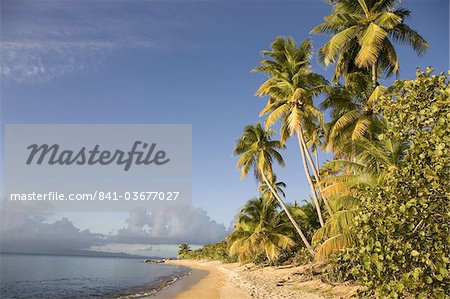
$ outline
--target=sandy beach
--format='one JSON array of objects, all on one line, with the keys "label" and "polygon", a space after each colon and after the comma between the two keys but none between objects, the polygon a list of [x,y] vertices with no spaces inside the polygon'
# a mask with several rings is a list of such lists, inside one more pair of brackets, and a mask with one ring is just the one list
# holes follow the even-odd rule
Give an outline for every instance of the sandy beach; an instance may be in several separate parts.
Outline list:
[{"label": "sandy beach", "polygon": [[345,285],[333,285],[322,282],[319,278],[311,277],[308,266],[296,267],[267,267],[263,268],[248,266],[241,266],[238,264],[223,264],[219,262],[213,262],[182,260],[168,261],[168,264],[181,265],[193,269],[192,274],[176,282],[172,285],[156,294],[156,296],[150,298],[166,299],[170,298],[179,299],[200,299],[205,298],[212,299],[216,299],[281,298],[315,299],[332,298],[350,298],[356,287]]},{"label": "sandy beach", "polygon": [[158,292],[156,296],[151,298],[165,299],[172,298],[176,299],[207,298],[213,299],[217,298],[224,299],[235,299],[240,298],[245,299],[252,298],[233,283],[233,266],[224,265],[218,262],[206,262],[182,260],[167,261],[168,264],[181,265],[193,269],[192,274],[187,277],[181,279],[166,289]]}]

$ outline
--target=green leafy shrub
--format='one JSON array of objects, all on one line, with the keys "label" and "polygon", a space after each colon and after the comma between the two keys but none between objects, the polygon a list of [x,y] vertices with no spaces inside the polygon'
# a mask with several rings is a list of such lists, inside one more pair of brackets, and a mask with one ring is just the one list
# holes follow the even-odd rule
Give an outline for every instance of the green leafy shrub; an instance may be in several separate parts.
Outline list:
[{"label": "green leafy shrub", "polygon": [[358,246],[343,253],[335,259],[335,263],[342,273],[363,283],[362,296],[375,296],[379,298],[444,298],[449,295],[449,273],[450,215],[449,208],[450,150],[450,103],[449,99],[450,89],[447,76],[443,74],[435,76],[430,68],[425,72],[418,72],[416,80],[406,80],[398,81],[391,87],[387,96],[383,97],[378,105],[379,111],[389,123],[386,138],[399,138],[409,146],[398,168],[386,169],[386,183],[375,188],[361,190],[358,194],[362,204],[359,214],[356,219]]},{"label": "green leafy shrub", "polygon": [[305,265],[313,261],[314,259],[305,248],[300,248],[300,249],[296,251],[292,259],[292,261],[291,263],[299,266],[301,265]]},{"label": "green leafy shrub", "polygon": [[277,266],[288,265],[294,265],[299,266],[307,264],[313,261],[314,259],[305,247],[302,247],[298,246],[289,251],[283,251],[280,255],[271,265]]},{"label": "green leafy shrub", "polygon": [[[252,263],[256,265],[263,266],[270,266],[271,264],[264,251],[260,251],[257,253],[253,254],[249,260],[247,261],[244,262],[246,263]],[[242,264],[242,261],[241,262]]]}]

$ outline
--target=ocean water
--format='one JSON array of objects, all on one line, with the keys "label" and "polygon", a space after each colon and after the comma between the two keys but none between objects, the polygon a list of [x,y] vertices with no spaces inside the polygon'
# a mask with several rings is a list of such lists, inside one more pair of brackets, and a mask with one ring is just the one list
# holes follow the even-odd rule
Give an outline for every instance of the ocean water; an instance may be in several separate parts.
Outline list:
[{"label": "ocean water", "polygon": [[189,272],[188,268],[178,266],[158,264],[144,264],[142,259],[124,258],[98,257],[59,256],[47,255],[7,254],[0,254],[0,298],[43,298],[47,299],[56,298],[137,298],[151,294]]}]

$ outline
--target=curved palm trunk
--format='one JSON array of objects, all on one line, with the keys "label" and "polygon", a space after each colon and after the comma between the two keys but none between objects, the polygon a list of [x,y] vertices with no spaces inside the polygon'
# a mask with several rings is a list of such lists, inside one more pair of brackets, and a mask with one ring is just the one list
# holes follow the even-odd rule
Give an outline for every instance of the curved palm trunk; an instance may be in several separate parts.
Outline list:
[{"label": "curved palm trunk", "polygon": [[303,144],[304,140],[303,137],[303,133],[301,129],[297,130],[297,136],[301,153],[302,159],[303,164],[308,183],[310,187],[314,202],[321,226],[322,228],[324,225],[324,223],[322,215],[320,208],[319,201],[316,193],[315,188],[312,182],[310,173],[309,172],[308,166],[305,155],[306,156]]},{"label": "curved palm trunk", "polygon": [[263,172],[261,172],[262,177],[265,182],[267,185],[286,213],[289,219],[295,228],[300,237],[308,250],[313,257],[315,254],[310,244],[306,238],[300,227],[299,227],[297,223],[289,211],[287,207],[283,201],[279,196],[270,183]]},{"label": "curved palm trunk", "polygon": [[330,207],[327,199],[324,195],[321,187],[319,174],[317,169],[312,159],[312,158],[305,141],[302,133],[301,138],[301,145],[303,146],[305,153],[306,151],[306,156],[310,164],[313,171],[313,174],[316,180],[320,195],[321,195],[322,200],[323,200],[328,213],[331,215],[333,214],[331,207]]}]

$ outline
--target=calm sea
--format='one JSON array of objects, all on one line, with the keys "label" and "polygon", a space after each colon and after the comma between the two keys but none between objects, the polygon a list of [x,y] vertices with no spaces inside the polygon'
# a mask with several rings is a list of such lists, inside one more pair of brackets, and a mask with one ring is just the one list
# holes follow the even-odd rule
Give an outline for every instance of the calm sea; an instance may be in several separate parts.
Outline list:
[{"label": "calm sea", "polygon": [[137,298],[151,294],[189,272],[188,268],[170,265],[150,264],[144,264],[141,259],[123,258],[98,257],[55,256],[49,255],[0,254],[0,298],[86,298]]}]

